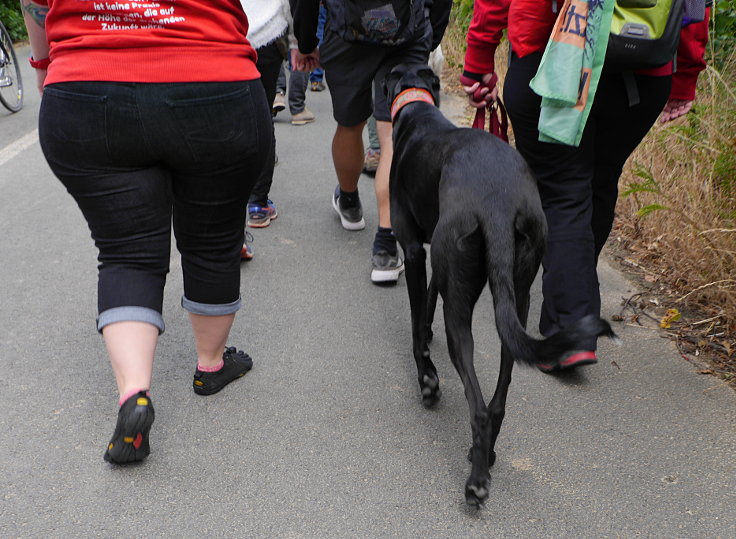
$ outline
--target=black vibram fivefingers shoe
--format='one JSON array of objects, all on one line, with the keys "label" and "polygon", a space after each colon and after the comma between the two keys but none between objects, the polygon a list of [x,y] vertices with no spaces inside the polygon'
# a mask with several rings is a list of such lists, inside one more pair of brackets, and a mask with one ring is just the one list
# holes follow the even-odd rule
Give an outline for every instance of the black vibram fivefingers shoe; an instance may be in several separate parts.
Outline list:
[{"label": "black vibram fivefingers shoe", "polygon": [[220,370],[213,372],[200,371],[197,367],[194,375],[193,384],[194,392],[199,395],[211,395],[218,392],[223,389],[226,385],[240,377],[244,376],[252,367],[253,363],[251,357],[243,351],[239,351],[234,347],[228,347],[223,354],[224,365]]},{"label": "black vibram fivefingers shoe", "polygon": [[116,428],[104,455],[104,460],[114,464],[125,464],[140,461],[149,455],[150,451],[149,440],[149,432],[155,415],[151,400],[143,390],[127,399],[120,408]]}]

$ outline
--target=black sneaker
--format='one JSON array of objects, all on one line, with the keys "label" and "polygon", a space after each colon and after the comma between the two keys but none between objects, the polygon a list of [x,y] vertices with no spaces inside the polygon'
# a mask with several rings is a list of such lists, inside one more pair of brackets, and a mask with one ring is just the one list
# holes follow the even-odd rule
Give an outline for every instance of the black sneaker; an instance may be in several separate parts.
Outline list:
[{"label": "black sneaker", "polygon": [[397,282],[400,274],[404,271],[404,266],[403,261],[398,254],[392,255],[385,251],[380,251],[372,255],[372,263],[373,267],[371,275],[371,282],[379,284],[389,284]]},{"label": "black sneaker", "polygon": [[564,370],[572,369],[580,366],[593,364],[597,363],[597,358],[594,351],[584,351],[576,350],[568,353],[556,364],[545,364],[539,363],[536,365],[539,370],[545,373],[555,373]]},{"label": "black sneaker", "polygon": [[142,460],[150,454],[149,434],[155,415],[151,400],[143,390],[127,399],[120,408],[116,427],[103,458],[108,462],[115,464],[125,464]]},{"label": "black sneaker", "polygon": [[341,201],[340,192],[339,184],[335,190],[332,200],[333,207],[339,216],[343,227],[347,230],[354,231],[365,229],[365,222],[363,218],[362,206],[359,199],[357,199],[357,203],[347,206],[342,199]]},{"label": "black sneaker", "polygon": [[211,395],[218,392],[223,389],[226,385],[240,377],[244,376],[252,367],[253,363],[251,357],[243,351],[239,351],[234,347],[228,347],[223,354],[224,365],[220,370],[213,372],[200,371],[196,369],[193,381],[193,388],[195,393],[199,395]]}]

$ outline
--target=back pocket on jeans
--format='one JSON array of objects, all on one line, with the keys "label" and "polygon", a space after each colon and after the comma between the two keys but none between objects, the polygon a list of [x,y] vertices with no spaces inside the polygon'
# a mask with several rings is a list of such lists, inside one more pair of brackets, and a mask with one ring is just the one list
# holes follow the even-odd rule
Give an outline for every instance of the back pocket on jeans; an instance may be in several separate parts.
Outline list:
[{"label": "back pocket on jeans", "polygon": [[[242,160],[244,156],[257,151],[258,132],[254,114],[254,106],[250,86],[244,86],[234,91],[194,98],[169,98],[165,100],[174,114],[181,133],[185,139],[194,160],[198,162],[230,162]],[[201,86],[206,89],[206,83]]]},{"label": "back pocket on jeans", "polygon": [[107,96],[82,93],[84,83],[64,83],[51,85],[45,88],[42,97],[39,125],[41,144],[49,162],[56,161],[83,163],[100,160],[106,161],[109,155],[107,139]]}]

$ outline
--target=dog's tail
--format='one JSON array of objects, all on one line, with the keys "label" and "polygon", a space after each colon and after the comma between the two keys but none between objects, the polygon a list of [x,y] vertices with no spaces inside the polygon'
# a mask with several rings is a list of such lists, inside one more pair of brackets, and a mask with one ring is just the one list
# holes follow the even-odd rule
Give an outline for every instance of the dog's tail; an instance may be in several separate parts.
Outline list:
[{"label": "dog's tail", "polygon": [[[609,323],[595,315],[588,315],[570,326],[545,339],[537,339],[528,334],[518,317],[514,278],[515,252],[516,244],[513,230],[509,231],[507,238],[503,238],[503,233],[486,222],[482,225],[486,246],[486,261],[489,283],[493,295],[496,326],[502,343],[508,348],[515,361],[532,366],[542,364],[556,366],[566,353],[577,350],[583,350],[586,343],[600,336],[607,336],[613,339],[617,338]],[[534,263],[530,260],[519,263]]]}]

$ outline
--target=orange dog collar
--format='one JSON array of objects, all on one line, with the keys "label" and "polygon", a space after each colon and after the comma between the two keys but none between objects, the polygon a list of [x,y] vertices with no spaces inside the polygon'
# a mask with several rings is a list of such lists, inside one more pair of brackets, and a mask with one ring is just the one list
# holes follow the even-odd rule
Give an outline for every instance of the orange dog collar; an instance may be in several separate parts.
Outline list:
[{"label": "orange dog collar", "polygon": [[431,93],[427,90],[416,88],[409,88],[397,95],[392,104],[391,109],[391,119],[393,120],[401,108],[412,102],[422,101],[430,104],[435,105],[434,99]]}]

